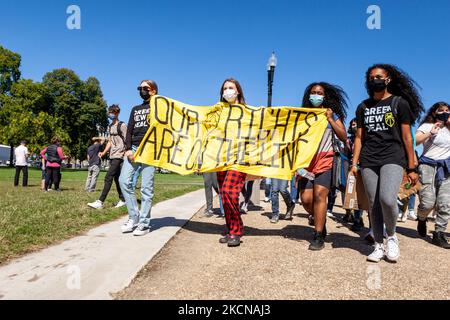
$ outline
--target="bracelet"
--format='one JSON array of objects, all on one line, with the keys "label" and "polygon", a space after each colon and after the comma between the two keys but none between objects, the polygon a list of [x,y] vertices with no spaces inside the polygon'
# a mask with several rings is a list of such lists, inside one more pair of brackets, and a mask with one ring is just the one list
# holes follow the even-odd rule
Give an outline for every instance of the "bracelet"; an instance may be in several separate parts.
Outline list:
[{"label": "bracelet", "polygon": [[416,167],[414,168],[407,168],[406,170],[407,174],[412,173],[418,173],[418,168]]}]

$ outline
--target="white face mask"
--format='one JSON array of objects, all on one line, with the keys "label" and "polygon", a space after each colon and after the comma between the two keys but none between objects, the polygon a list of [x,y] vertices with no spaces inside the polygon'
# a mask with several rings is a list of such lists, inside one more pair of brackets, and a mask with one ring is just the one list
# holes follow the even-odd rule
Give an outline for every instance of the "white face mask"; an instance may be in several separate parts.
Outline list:
[{"label": "white face mask", "polygon": [[223,97],[227,102],[231,103],[235,101],[237,97],[237,92],[233,89],[225,89],[223,93]]}]

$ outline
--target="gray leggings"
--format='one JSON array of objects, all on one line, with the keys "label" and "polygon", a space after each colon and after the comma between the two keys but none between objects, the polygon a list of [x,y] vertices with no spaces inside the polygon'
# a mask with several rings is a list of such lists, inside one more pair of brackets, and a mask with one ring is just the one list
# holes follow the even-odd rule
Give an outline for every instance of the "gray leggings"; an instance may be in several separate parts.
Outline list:
[{"label": "gray leggings", "polygon": [[392,164],[387,164],[380,167],[368,167],[362,169],[362,173],[363,181],[369,201],[369,210],[372,228],[376,243],[383,243],[383,223],[386,227],[387,236],[395,236],[396,225],[398,214],[397,198],[403,175],[403,169],[400,165]]}]

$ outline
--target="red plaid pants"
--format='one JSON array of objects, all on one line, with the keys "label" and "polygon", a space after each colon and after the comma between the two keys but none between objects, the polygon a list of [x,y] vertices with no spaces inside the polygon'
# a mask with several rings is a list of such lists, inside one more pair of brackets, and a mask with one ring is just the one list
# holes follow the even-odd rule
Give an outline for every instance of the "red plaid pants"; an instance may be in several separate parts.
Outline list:
[{"label": "red plaid pants", "polygon": [[239,199],[240,193],[245,183],[247,174],[231,170],[230,171],[218,172],[217,174],[218,182],[222,199],[224,209],[228,235],[243,236],[243,222],[241,218],[240,212]]}]

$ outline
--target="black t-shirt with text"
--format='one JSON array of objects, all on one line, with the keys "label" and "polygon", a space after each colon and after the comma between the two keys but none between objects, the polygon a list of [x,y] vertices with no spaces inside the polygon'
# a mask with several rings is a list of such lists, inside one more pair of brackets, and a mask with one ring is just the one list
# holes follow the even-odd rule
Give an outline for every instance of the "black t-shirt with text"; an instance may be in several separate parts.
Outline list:
[{"label": "black t-shirt with text", "polygon": [[127,130],[126,141],[125,139],[126,150],[131,150],[132,147],[138,147],[145,135],[149,127],[147,117],[150,111],[150,107],[148,102],[144,102],[143,104],[133,107],[131,111],[130,116],[128,123]]},{"label": "black t-shirt with text", "polygon": [[363,167],[376,167],[388,164],[397,164],[405,167],[407,163],[406,160],[406,154],[401,134],[400,124],[410,124],[414,121],[410,110],[409,103],[404,99],[400,97],[397,104],[396,111],[391,108],[394,96],[378,101],[372,98],[365,101],[359,105],[356,112],[357,126],[364,129],[364,135],[362,139],[362,147],[360,157],[360,165]]},{"label": "black t-shirt with text", "polygon": [[100,165],[101,161],[101,160],[98,155],[98,154],[102,149],[102,145],[100,144],[93,144],[88,148],[87,153],[89,157],[89,166],[98,165]]}]

